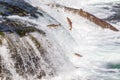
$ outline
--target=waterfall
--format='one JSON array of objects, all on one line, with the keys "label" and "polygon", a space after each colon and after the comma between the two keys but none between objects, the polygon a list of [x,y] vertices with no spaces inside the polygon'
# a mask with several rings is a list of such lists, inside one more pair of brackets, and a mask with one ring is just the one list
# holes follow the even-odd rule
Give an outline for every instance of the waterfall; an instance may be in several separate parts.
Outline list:
[{"label": "waterfall", "polygon": [[[82,1],[76,0],[57,0],[59,1],[53,0],[0,0],[0,80],[119,80],[120,70],[120,53],[119,47],[120,45],[120,33],[119,20],[116,16],[116,14],[119,18],[119,0],[114,0],[116,1],[111,0],[107,1],[108,0],[100,0],[102,1],[93,0],[94,2],[87,0],[80,0]],[[116,30],[109,29],[109,27],[102,28],[101,26],[103,22],[108,25],[112,26]],[[79,11],[83,8],[83,13]],[[101,21],[99,26],[99,21]],[[97,22],[95,22],[96,20],[97,18]],[[107,16],[102,16],[105,15]]]}]

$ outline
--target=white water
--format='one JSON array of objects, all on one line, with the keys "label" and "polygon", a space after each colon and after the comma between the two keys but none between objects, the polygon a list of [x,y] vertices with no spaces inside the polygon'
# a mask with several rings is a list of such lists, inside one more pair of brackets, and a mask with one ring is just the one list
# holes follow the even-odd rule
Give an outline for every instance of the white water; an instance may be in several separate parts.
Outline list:
[{"label": "white water", "polygon": [[[42,27],[38,27],[38,28],[46,31],[47,33],[47,37],[54,46],[52,49],[50,47],[50,51],[48,48],[48,51],[52,52],[51,50],[54,50],[54,55],[56,52],[56,55],[60,55],[58,52],[62,53],[68,57],[65,57],[67,61],[71,62],[71,66],[69,63],[69,66],[66,66],[67,64],[63,67],[58,75],[49,80],[120,80],[120,69],[109,69],[105,66],[108,65],[110,63],[115,64],[119,64],[120,62],[120,49],[119,51],[120,43],[120,32],[114,32],[107,29],[103,30],[93,23],[77,15],[71,13],[65,12],[61,9],[60,8],[58,12],[57,9],[53,9],[45,5],[45,4],[52,3],[57,3],[68,6],[76,8],[82,8],[89,11],[89,12],[93,13],[99,17],[102,18],[112,15],[112,12],[109,12],[111,14],[106,14],[107,12],[103,11],[100,9],[95,8],[91,5],[100,3],[105,4],[110,2],[115,3],[116,3],[120,0],[99,0],[101,1],[95,0],[80,0],[82,1],[74,0],[58,0],[60,1],[52,0],[24,0],[26,1],[32,5],[36,7],[36,6],[43,10],[53,17],[53,18],[57,20],[58,22],[55,22],[57,21],[50,22],[56,24],[59,22],[63,25],[55,29],[49,28],[45,26],[49,24],[50,24],[47,20],[40,18],[36,20],[32,20],[30,19],[28,20],[38,24],[40,26],[44,26]],[[69,17],[73,23],[73,28],[71,32],[69,29],[69,27],[66,20],[66,17]],[[84,57],[79,57],[74,54],[77,53],[83,56]],[[16,16],[12,16],[9,18],[19,18],[21,17]],[[36,34],[32,34],[35,36],[39,39],[40,36]],[[1,47],[0,50],[0,52],[4,53],[2,48],[4,48],[5,47]],[[116,24],[112,24],[114,25],[118,28],[120,29],[120,27]],[[46,46],[46,43],[42,43],[42,44]],[[101,13],[97,11],[101,10]],[[25,18],[21,18],[23,19],[25,20]],[[74,66],[74,68],[70,68]],[[17,80],[16,78],[13,80]],[[49,17],[46,18],[49,19]],[[41,41],[44,42],[44,41],[45,40]],[[5,48],[4,52],[6,50]],[[9,57],[8,54],[7,57]],[[45,79],[48,80],[50,79]]]}]

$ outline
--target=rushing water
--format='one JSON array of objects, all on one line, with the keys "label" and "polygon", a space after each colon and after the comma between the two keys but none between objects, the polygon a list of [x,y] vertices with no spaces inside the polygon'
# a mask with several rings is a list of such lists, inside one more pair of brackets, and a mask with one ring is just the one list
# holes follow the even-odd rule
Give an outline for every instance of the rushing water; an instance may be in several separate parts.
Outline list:
[{"label": "rushing water", "polygon": [[[102,29],[97,25],[81,17],[76,14],[65,11],[63,8],[51,7],[47,4],[58,4],[79,9],[81,8],[89,12],[113,25],[120,30],[120,25],[119,20],[120,22],[119,16],[120,18],[119,12],[120,4],[119,0],[99,0],[101,1],[93,0],[94,1],[86,0],[57,0],[59,1],[53,0],[0,0],[0,57],[0,80],[120,80],[120,48],[119,50],[120,44],[120,32],[115,32],[108,29]],[[69,30],[69,26],[67,20],[67,16],[72,22],[73,26],[72,30]]]}]

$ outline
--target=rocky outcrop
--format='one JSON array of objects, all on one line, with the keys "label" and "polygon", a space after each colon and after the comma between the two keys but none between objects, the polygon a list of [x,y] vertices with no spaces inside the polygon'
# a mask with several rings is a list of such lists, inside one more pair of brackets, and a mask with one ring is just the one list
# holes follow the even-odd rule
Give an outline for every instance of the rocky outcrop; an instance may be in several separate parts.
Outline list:
[{"label": "rocky outcrop", "polygon": [[[37,9],[24,2],[25,3],[20,3],[19,2],[20,6],[18,4],[18,6],[11,3],[11,4],[6,2],[0,1],[0,15],[3,16],[15,15],[22,16],[30,16],[36,18],[38,18],[37,14],[41,16],[43,16],[43,14],[42,13],[37,11]],[[26,6],[25,7],[25,5],[26,5]]]},{"label": "rocky outcrop", "polygon": [[24,36],[31,32],[37,32],[41,34],[45,35],[45,32],[39,29],[35,28],[36,25],[32,23],[25,21],[27,22],[21,22],[20,20],[16,19],[8,19],[6,18],[5,20],[4,18],[0,24],[0,35],[4,36],[4,33],[11,33],[15,34],[15,33],[22,37],[23,36]]},{"label": "rocky outcrop", "polygon": [[[19,5],[13,5],[13,3],[9,3],[3,2],[0,1],[0,12],[2,17],[0,17],[0,80],[39,80],[37,79],[41,80],[43,78],[50,78],[58,74],[59,71],[62,70],[64,65],[70,64],[70,62],[66,60],[62,50],[62,47],[61,49],[58,43],[56,47],[56,45],[52,43],[51,38],[53,39],[54,38],[50,37],[49,38],[48,31],[43,28],[46,27],[48,30],[47,25],[47,24],[50,24],[49,27],[58,27],[62,25],[55,21],[56,20],[43,11],[41,10],[37,10],[29,5],[23,2],[21,5],[19,2]],[[41,21],[42,20],[46,20],[45,25],[46,23],[46,26],[41,26],[43,25],[30,21],[34,18],[36,22],[38,15],[40,18],[42,17]],[[6,17],[12,15],[18,15],[11,18],[12,17]],[[25,18],[26,16],[29,20],[27,20]],[[59,48],[59,50],[58,51],[55,49]],[[25,4],[27,5],[22,5]],[[17,0],[19,1],[21,0]]]},{"label": "rocky outcrop", "polygon": [[14,15],[25,16],[29,13],[27,12],[23,9],[20,8],[16,6],[14,6],[4,2],[0,2],[1,9],[0,7],[1,11],[0,9],[0,14],[3,16]]},{"label": "rocky outcrop", "polygon": [[[8,52],[6,52],[6,55],[9,55],[9,57],[4,57],[4,53],[0,53],[0,79],[9,80],[15,80],[14,77],[15,76],[14,73],[20,77],[22,78],[18,80],[24,80],[22,79],[29,80],[33,80],[40,79],[44,77],[53,76],[56,74],[56,70],[54,61],[51,61],[52,55],[54,55],[55,56],[53,51],[52,53],[47,51],[48,47],[47,49],[43,44],[40,44],[44,42],[40,41],[42,42],[39,41],[43,39],[46,37],[46,33],[42,30],[35,28],[36,24],[31,23],[26,21],[26,22],[22,20],[12,19],[4,19],[0,24],[0,32],[1,30],[0,37],[0,49],[1,47],[1,46],[6,45]],[[37,33],[35,34],[39,35],[39,38],[36,38],[32,33],[32,32]],[[3,38],[6,43],[7,44],[2,44],[2,40]],[[33,76],[33,78],[31,79],[29,79],[29,76]],[[5,61],[7,60],[4,58],[9,58],[9,61]],[[46,43],[48,46],[47,39],[46,41],[45,45]],[[49,57],[50,56],[51,56],[51,58]],[[4,37],[3,35],[4,33]],[[10,63],[7,63],[8,62]],[[7,64],[9,65],[6,65]]]}]

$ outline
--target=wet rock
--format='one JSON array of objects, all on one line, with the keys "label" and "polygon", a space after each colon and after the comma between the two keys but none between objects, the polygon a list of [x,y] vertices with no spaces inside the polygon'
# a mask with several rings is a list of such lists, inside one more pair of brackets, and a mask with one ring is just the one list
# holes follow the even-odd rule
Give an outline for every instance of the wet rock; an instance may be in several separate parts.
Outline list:
[{"label": "wet rock", "polygon": [[[7,3],[8,2],[0,1],[0,14],[1,16],[18,15],[18,16],[29,16],[30,15],[31,17],[38,18],[38,15],[43,16],[43,14],[40,12],[37,11],[37,8],[36,8],[28,4],[28,3],[25,2],[21,2],[18,4],[17,2],[15,6],[15,3],[16,1],[12,3]],[[38,14],[38,15],[37,14]]]},{"label": "wet rock", "polygon": [[0,39],[0,45],[2,45],[2,39]]},{"label": "wet rock", "polygon": [[27,16],[28,12],[16,6],[11,5],[5,2],[0,2],[0,14],[3,16],[16,15],[23,16]]},{"label": "wet rock", "polygon": [[4,33],[2,32],[11,33],[15,33],[19,35],[21,37],[25,36],[26,35],[31,32],[37,32],[43,35],[45,35],[45,32],[39,29],[38,29],[34,27],[38,25],[34,24],[33,24],[29,22],[22,22],[18,20],[5,19],[1,24],[0,22],[0,35],[4,36]]},{"label": "wet rock", "polygon": [[[4,18],[2,17],[2,20],[0,17],[0,31],[2,32],[1,34],[2,36],[4,32],[6,44],[5,46],[7,47],[8,51],[5,55],[9,55],[6,57],[8,57],[10,61],[5,62],[7,63],[2,63],[2,71],[0,72],[3,72],[6,80],[12,80],[12,78],[16,77],[16,74],[19,77],[21,77],[17,79],[25,78],[23,79],[28,80],[30,76],[34,78],[34,77],[37,78],[41,79],[43,77],[56,75],[57,69],[59,68],[56,68],[56,64],[59,64],[60,62],[58,59],[58,63],[54,63],[54,61],[52,61],[52,58],[55,58],[55,60],[57,60],[54,54],[51,57],[51,53],[53,53],[48,51],[47,50],[45,46],[46,45],[42,45],[43,41],[41,41],[41,39],[45,39],[49,37],[44,36],[47,34],[44,31],[37,28],[36,27],[37,25],[31,22],[25,21],[23,20],[4,17]],[[38,15],[39,13],[39,16],[43,16],[42,10],[41,12],[37,12],[37,9],[32,7],[26,3],[24,4],[19,4],[21,3],[15,5],[14,2],[9,4],[5,2],[1,3],[0,4],[2,6],[1,9],[2,10],[2,8],[6,8],[4,9],[3,10],[5,12],[0,12],[2,16],[17,15],[20,16],[28,16],[30,14],[29,16],[36,17],[38,17]],[[41,37],[37,38],[32,34],[29,34],[32,32],[37,32],[37,35],[41,35],[39,36]],[[7,64],[8,62],[9,64],[7,68],[6,65],[3,64]],[[49,15],[46,16],[49,17],[52,19]],[[45,44],[48,45],[48,43]],[[33,36],[28,36],[31,35]],[[17,0],[19,1],[21,0]],[[4,59],[3,60],[4,62]]]},{"label": "wet rock", "polygon": [[0,76],[2,73],[2,65],[1,67],[2,64],[2,60],[0,55]]},{"label": "wet rock", "polygon": [[0,34],[3,38],[5,36],[4,32],[0,31]]}]

